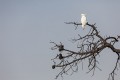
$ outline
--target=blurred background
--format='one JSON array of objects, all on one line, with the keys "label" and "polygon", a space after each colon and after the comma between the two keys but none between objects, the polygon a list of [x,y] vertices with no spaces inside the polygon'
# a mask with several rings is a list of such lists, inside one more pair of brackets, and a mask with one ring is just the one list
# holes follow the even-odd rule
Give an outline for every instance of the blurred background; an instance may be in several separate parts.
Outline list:
[{"label": "blurred background", "polygon": [[[58,53],[57,51],[52,51],[50,48],[55,45],[49,43],[51,42],[49,41],[53,41],[57,43],[61,42],[65,44],[65,48],[73,50],[76,50],[76,46],[70,41],[73,38],[77,38],[79,33],[82,36],[89,31],[89,27],[88,27],[84,30],[79,26],[76,31],[74,25],[70,25],[63,23],[66,22],[80,22],[81,15],[79,14],[84,13],[87,15],[87,21],[91,24],[97,23],[96,24],[97,28],[101,33],[101,34],[104,38],[106,35],[115,36],[120,35],[120,29],[119,25],[120,21],[120,0],[0,0],[0,80],[54,80],[55,76],[59,73],[59,69],[52,70],[51,66],[53,65],[53,62],[50,60],[55,57]],[[71,76],[70,75],[66,75],[64,76],[64,80],[107,80],[108,77],[110,72],[111,72],[114,67],[117,55],[113,53],[110,49],[104,49],[106,50],[102,51],[100,57],[98,57],[99,63],[100,61],[99,67],[103,70],[101,71],[100,71],[96,69],[95,74],[96,75],[92,76],[92,72],[88,74],[85,73],[89,70],[87,70],[87,66],[82,70],[81,66],[79,69],[79,72],[75,73]],[[120,48],[120,44],[118,44],[114,45],[118,48]],[[120,77],[116,76],[116,80],[120,80]],[[120,71],[118,71],[118,76],[120,73]],[[61,80],[61,78],[58,78],[58,80]]]}]

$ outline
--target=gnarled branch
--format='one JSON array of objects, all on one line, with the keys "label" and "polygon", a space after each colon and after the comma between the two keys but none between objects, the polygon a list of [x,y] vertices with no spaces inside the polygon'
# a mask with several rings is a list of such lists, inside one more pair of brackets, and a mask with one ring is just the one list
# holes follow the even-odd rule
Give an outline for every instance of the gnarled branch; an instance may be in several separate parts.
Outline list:
[{"label": "gnarled branch", "polygon": [[[119,40],[119,36],[115,37],[111,36],[104,38],[98,33],[100,33],[95,26],[95,24],[91,24],[87,23],[88,26],[92,28],[90,30],[85,36],[81,37],[81,35],[78,35],[78,39],[73,39],[74,42],[82,42],[76,46],[79,50],[80,51],[75,51],[69,50],[64,48],[64,46],[60,41],[60,44],[56,44],[55,42],[50,42],[53,43],[55,46],[51,48],[53,50],[58,49],[59,53],[60,51],[59,55],[58,55],[53,59],[52,59],[54,63],[55,64],[51,67],[54,69],[57,67],[60,67],[62,70],[61,71],[56,77],[57,79],[60,75],[62,76],[64,74],[68,74],[69,71],[72,71],[72,73],[77,71],[78,69],[78,65],[82,60],[87,59],[88,59],[89,62],[88,67],[89,70],[88,73],[92,71],[94,76],[94,72],[96,68],[100,70],[102,70],[96,65],[100,62],[98,62],[96,56],[98,56],[102,50],[104,50],[106,48],[110,48],[113,52],[117,54],[118,58],[117,59],[116,64],[108,79],[110,80],[110,77],[113,80],[114,80],[115,71],[116,71],[118,65],[117,64],[119,63],[120,59],[120,49],[115,48],[114,44],[118,42]],[[71,22],[64,22],[67,24],[73,24],[77,26],[81,25],[81,23]],[[74,68],[75,70],[72,69]],[[64,51],[64,55],[63,53]]]}]

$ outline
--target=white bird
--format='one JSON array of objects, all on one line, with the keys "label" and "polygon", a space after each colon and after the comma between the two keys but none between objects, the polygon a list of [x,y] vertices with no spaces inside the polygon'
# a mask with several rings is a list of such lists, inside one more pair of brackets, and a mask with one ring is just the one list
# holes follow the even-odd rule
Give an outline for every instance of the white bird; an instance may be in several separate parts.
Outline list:
[{"label": "white bird", "polygon": [[81,14],[81,21],[82,27],[84,30],[87,22],[87,20],[85,14]]}]

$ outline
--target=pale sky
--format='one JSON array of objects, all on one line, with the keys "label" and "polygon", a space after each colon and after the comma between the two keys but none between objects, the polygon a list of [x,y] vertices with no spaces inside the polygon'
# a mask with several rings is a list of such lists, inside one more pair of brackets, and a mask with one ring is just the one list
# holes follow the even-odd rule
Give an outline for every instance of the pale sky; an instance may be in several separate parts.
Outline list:
[{"label": "pale sky", "polygon": [[[80,22],[80,14],[84,12],[87,16],[87,21],[92,24],[96,23],[97,27],[97,29],[102,33],[100,34],[104,36],[108,35],[115,36],[120,35],[120,29],[119,25],[120,21],[120,0],[98,0],[100,1],[94,0],[0,0],[0,80],[54,80],[55,76],[59,73],[58,69],[53,71],[51,67],[53,63],[50,59],[54,58],[58,53],[59,52],[50,50],[50,49],[53,45],[48,42],[53,41],[58,43],[60,42],[64,43],[66,48],[75,50],[75,46],[70,46],[75,44],[70,42],[71,37],[72,38],[77,37],[77,33],[83,35],[87,32],[89,28],[87,26],[85,30],[82,30],[81,25],[76,31],[74,26],[65,24],[64,22],[74,21],[76,22]],[[105,49],[102,53],[100,57],[98,57],[98,59],[100,63],[99,67],[103,70],[102,71],[96,70],[95,75],[91,78],[92,73],[88,74],[85,73],[88,71],[87,68],[81,69],[81,67],[79,68],[79,72],[75,73],[71,76],[70,75],[66,75],[64,76],[64,80],[107,80],[109,74],[112,70],[116,59],[116,54],[113,54],[112,50]],[[120,48],[120,43],[115,46]],[[116,80],[120,80],[118,76]],[[61,78],[58,78],[58,80],[61,80]],[[118,73],[120,74],[120,70]]]}]

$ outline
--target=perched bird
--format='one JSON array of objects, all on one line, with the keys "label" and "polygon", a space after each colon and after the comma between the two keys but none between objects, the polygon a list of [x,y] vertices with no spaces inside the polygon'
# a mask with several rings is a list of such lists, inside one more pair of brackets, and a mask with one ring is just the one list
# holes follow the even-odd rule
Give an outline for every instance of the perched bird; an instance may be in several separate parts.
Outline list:
[{"label": "perched bird", "polygon": [[63,58],[62,54],[59,54],[59,59],[63,59]]},{"label": "perched bird", "polygon": [[52,69],[55,69],[55,65],[52,65]]},{"label": "perched bird", "polygon": [[81,21],[82,27],[84,30],[87,22],[87,20],[85,14],[81,14]]}]

